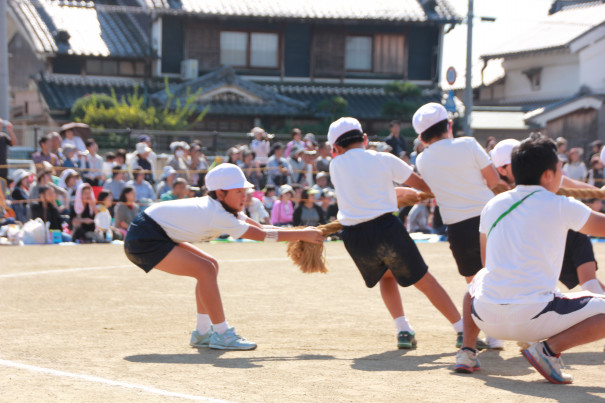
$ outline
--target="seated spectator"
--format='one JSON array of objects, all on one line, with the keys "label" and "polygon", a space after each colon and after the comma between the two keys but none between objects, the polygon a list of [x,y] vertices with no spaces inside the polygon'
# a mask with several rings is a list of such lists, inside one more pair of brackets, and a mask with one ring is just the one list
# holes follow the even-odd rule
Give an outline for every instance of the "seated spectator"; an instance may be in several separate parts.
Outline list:
[{"label": "seated spectator", "polygon": [[115,213],[114,222],[117,229],[125,236],[129,226],[132,221],[139,213],[139,209],[135,201],[136,197],[136,193],[134,188],[130,186],[126,186],[123,190],[119,197],[118,202],[115,208]]},{"label": "seated spectator", "polygon": [[336,220],[337,215],[338,211],[338,207],[335,201],[334,196],[334,192],[330,189],[326,189],[321,193],[320,200],[320,205],[322,209],[326,222],[330,222]]},{"label": "seated spectator", "polygon": [[296,147],[302,150],[306,149],[305,148],[305,144],[302,140],[302,131],[298,128],[293,128],[291,131],[291,141],[288,142],[284,153],[284,157],[287,158],[291,157],[292,150]]},{"label": "seated spectator", "polygon": [[111,240],[122,240],[123,236],[122,232],[115,227],[111,225],[111,220],[112,212],[114,209],[114,197],[110,190],[104,190],[99,193],[97,201],[97,219],[102,214],[107,214],[108,216],[109,227],[105,228],[99,228],[99,224],[97,222],[97,229],[99,229],[105,233],[105,237],[107,240],[107,231],[110,231]]},{"label": "seated spectator", "polygon": [[51,145],[52,141],[49,135],[47,135],[40,138],[38,142],[40,150],[32,154],[32,159],[34,163],[37,167],[41,165],[44,160],[50,164],[55,167],[60,167],[62,164],[62,162],[58,156],[51,151]]},{"label": "seated spectator", "polygon": [[303,198],[302,195],[304,189],[302,185],[298,183],[293,183],[291,186],[293,190],[293,195],[291,199],[294,208],[296,208],[301,202]]},{"label": "seated spectator", "polygon": [[13,174],[14,182],[14,187],[10,197],[13,200],[12,207],[16,215],[16,220],[25,223],[28,219],[28,215],[27,202],[29,199],[30,178],[32,173],[18,168]]},{"label": "seated spectator", "polygon": [[331,147],[329,143],[325,142],[318,148],[318,157],[315,161],[315,166],[317,171],[322,172],[329,172],[329,166],[332,159],[331,156]]},{"label": "seated spectator", "polygon": [[69,197],[70,207],[73,205],[75,198],[76,191],[78,187],[82,182],[81,178],[79,173],[72,169],[65,169],[61,175],[59,186],[67,191],[68,197]]},{"label": "seated spectator", "polygon": [[209,163],[206,159],[206,157],[201,151],[201,146],[195,143],[191,145],[189,156],[190,154],[189,163],[188,161],[190,172],[190,181],[189,183],[193,186],[202,187],[205,183],[204,179],[209,167]]},{"label": "seated spectator", "polygon": [[176,177],[179,177],[189,181],[189,174],[188,167],[185,155],[185,149],[189,146],[185,143],[180,141],[170,143],[170,148],[173,153],[173,155],[168,162],[168,165],[174,168],[176,172]]},{"label": "seated spectator", "polygon": [[236,146],[232,147],[227,150],[227,161],[225,162],[237,165],[241,167],[242,163],[242,150],[240,147]]},{"label": "seated spectator", "polygon": [[125,186],[130,186],[134,188],[136,195],[136,203],[142,204],[146,207],[153,202],[155,198],[155,194],[151,185],[148,181],[145,180],[145,173],[139,169],[133,170],[133,175],[134,179],[127,182]]},{"label": "seated spectator", "polygon": [[143,170],[144,174],[145,180],[151,184],[155,183],[153,175],[154,166],[148,158],[151,152],[151,148],[148,147],[145,142],[141,142],[136,144],[136,150],[133,155],[131,161],[131,166],[132,170],[137,169]]},{"label": "seated spectator", "polygon": [[315,226],[326,223],[322,208],[315,204],[316,200],[316,196],[319,192],[312,189],[304,189],[302,193],[302,201],[294,211],[293,216],[293,226]]},{"label": "seated spectator", "polygon": [[49,187],[53,189],[56,196],[61,203],[57,204],[55,199],[55,204],[61,212],[70,208],[70,201],[68,192],[63,188],[53,183],[52,175],[52,171],[47,169],[43,169],[38,172],[36,176],[37,180],[32,186],[30,190],[30,199],[34,200],[39,198],[39,192],[41,187]]},{"label": "seated spectator", "polygon": [[301,158],[304,152],[304,148],[298,146],[294,146],[291,150],[290,156],[287,160],[291,174],[291,183],[302,183],[305,177],[304,175],[305,167],[305,161]]},{"label": "seated spectator", "polygon": [[272,146],[267,165],[267,184],[272,185],[277,187],[286,184],[288,184],[291,179],[291,172],[287,160],[283,158],[284,148],[283,143],[277,142]]},{"label": "seated spectator", "polygon": [[38,195],[39,201],[30,206],[32,219],[41,218],[46,223],[48,221],[50,230],[56,230],[61,231],[62,242],[71,242],[73,238],[69,234],[62,232],[63,228],[63,219],[56,204],[56,200],[57,196],[53,187],[47,185],[43,185],[38,187]]},{"label": "seated spectator", "polygon": [[328,187],[329,181],[329,174],[325,172],[319,172],[316,176],[315,181],[316,179],[316,183],[313,187],[313,189],[319,191],[317,192],[322,192],[326,189],[328,189],[333,190]]},{"label": "seated spectator", "polygon": [[590,162],[590,169],[588,170],[587,181],[588,184],[599,187],[603,187],[605,185],[603,168],[604,168],[603,162],[601,160],[599,155],[592,155]]},{"label": "seated spectator", "polygon": [[582,160],[583,151],[582,148],[576,147],[570,150],[568,154],[568,161],[563,166],[563,174],[568,177],[572,179],[580,181],[585,182],[588,172],[586,166]]},{"label": "seated spectator", "polygon": [[161,201],[165,201],[181,199],[188,197],[188,185],[186,181],[182,178],[178,178],[174,181],[172,189],[164,193],[160,196]]},{"label": "seated spectator", "polygon": [[158,199],[165,193],[171,190],[176,177],[176,171],[172,166],[168,165],[163,168],[162,181],[156,185],[156,191],[155,198]]},{"label": "seated spectator", "polygon": [[65,168],[79,168],[79,162],[77,158],[76,153],[77,149],[72,144],[68,144],[63,147],[63,149],[64,159],[62,165]]},{"label": "seated spectator", "polygon": [[71,224],[70,229],[72,233],[72,237],[74,241],[82,243],[89,243],[103,240],[97,238],[95,231],[95,224],[94,219],[96,215],[96,201],[90,184],[86,183],[81,183],[77,189],[75,197],[74,205],[70,213],[70,218]]},{"label": "seated spectator", "polygon": [[50,151],[56,155],[57,155],[61,162],[60,166],[62,166],[63,161],[65,157],[64,156],[63,151],[61,146],[62,140],[61,135],[57,132],[53,132],[48,135],[48,136],[50,140]]},{"label": "seated spectator", "polygon": [[114,166],[115,168],[115,153],[111,152],[106,152],[105,157],[103,164],[103,172],[104,180],[106,180],[112,177]]},{"label": "seated spectator", "polygon": [[103,173],[103,158],[97,154],[98,146],[96,142],[93,138],[90,138],[85,141],[86,147],[86,151],[81,155],[79,167],[83,170],[82,176],[84,180],[92,186],[102,186],[105,177]]},{"label": "seated spectator", "polygon": [[125,177],[126,173],[122,166],[116,166],[112,173],[112,177],[104,182],[103,188],[108,191],[113,195],[115,201],[121,193],[126,185]]},{"label": "seated spectator", "polygon": [[247,188],[246,193],[245,212],[248,217],[261,224],[269,224],[270,220],[269,214],[259,199],[253,196],[254,192],[254,188]]},{"label": "seated spectator", "polygon": [[152,167],[152,176],[153,182],[149,183],[153,183],[157,182],[157,176],[155,170],[157,167],[157,154],[153,150],[151,138],[148,134],[143,134],[138,136],[137,140],[137,144],[140,143],[145,143],[151,151],[149,153],[146,158],[150,163]]},{"label": "seated spectator", "polygon": [[254,137],[249,146],[250,150],[255,153],[255,161],[258,162],[261,168],[266,166],[271,146],[270,141],[272,137],[267,134],[263,128],[256,127],[251,130],[250,136]]},{"label": "seated spectator", "polygon": [[563,137],[558,137],[556,140],[557,152],[558,158],[564,163],[568,162],[567,149],[568,141]]},{"label": "seated spectator", "polygon": [[244,153],[243,160],[241,167],[248,181],[253,184],[256,189],[262,189],[262,187],[264,180],[262,172],[260,168],[260,164],[255,160],[255,156],[254,152],[250,150],[246,150]]},{"label": "seated spectator", "polygon": [[315,135],[312,133],[307,133],[303,138],[304,148],[307,150],[313,151],[317,151],[318,143],[316,140]]},{"label": "seated spectator", "polygon": [[414,205],[411,209],[408,215],[407,220],[407,230],[409,233],[418,232],[430,234],[432,231],[429,225],[429,200],[424,200]]},{"label": "seated spectator", "polygon": [[271,212],[272,209],[276,198],[277,200],[275,187],[272,185],[267,185],[265,189],[263,199],[262,201],[263,205],[268,212]]},{"label": "seated spectator", "polygon": [[294,209],[293,204],[291,200],[294,194],[294,192],[291,186],[286,184],[280,187],[280,194],[278,200],[275,201],[273,207],[271,211],[271,224],[277,226],[287,226],[292,224],[293,220],[293,213]]},{"label": "seated spectator", "polygon": [[75,130],[77,124],[73,123],[68,123],[62,126],[59,133],[64,137],[61,146],[64,150],[66,145],[72,145],[80,152],[86,152],[86,146],[81,137],[77,136]]}]

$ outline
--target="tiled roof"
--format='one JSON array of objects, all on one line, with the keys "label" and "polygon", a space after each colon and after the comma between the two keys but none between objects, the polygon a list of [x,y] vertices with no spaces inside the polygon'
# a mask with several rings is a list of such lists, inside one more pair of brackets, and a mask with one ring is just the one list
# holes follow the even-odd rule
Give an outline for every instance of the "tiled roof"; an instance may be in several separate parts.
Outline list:
[{"label": "tiled roof", "polygon": [[9,0],[9,4],[19,19],[21,24],[28,32],[37,52],[47,54],[63,54],[88,56],[137,58],[144,57],[148,52],[149,44],[144,30],[137,22],[141,16],[137,16],[137,21],[130,13],[95,7],[107,3],[103,1],[92,2],[88,1],[26,0]]},{"label": "tiled roof", "polygon": [[[461,20],[447,0],[377,0],[370,2],[363,0],[290,0],[284,1],[264,0],[143,0],[149,8],[169,10],[179,10],[184,12],[209,16],[237,16],[265,18],[343,20],[365,20],[422,22],[429,20]],[[423,7],[423,2],[429,6]]]},{"label": "tiled roof", "polygon": [[605,3],[592,3],[567,9],[551,15],[540,21],[513,37],[506,38],[505,42],[499,46],[495,46],[493,52],[482,55],[482,58],[497,58],[541,51],[552,51],[565,48],[575,39],[596,26],[605,22]]}]

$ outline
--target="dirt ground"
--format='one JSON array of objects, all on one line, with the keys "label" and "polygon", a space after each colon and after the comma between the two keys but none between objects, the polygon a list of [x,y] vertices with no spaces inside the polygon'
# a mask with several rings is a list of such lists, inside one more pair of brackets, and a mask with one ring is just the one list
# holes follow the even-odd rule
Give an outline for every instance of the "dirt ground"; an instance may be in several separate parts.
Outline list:
[{"label": "dirt ground", "polygon": [[[572,385],[549,385],[523,358],[514,342],[506,342],[504,352],[489,351],[481,354],[482,371],[472,375],[458,375],[452,371],[455,360],[455,334],[450,325],[415,288],[402,289],[405,311],[417,334],[418,349],[410,351],[396,350],[394,327],[376,289],[367,289],[341,243],[327,244],[327,256],[332,270],[327,274],[301,274],[286,258],[284,244],[233,243],[229,244],[201,244],[202,248],[220,260],[220,285],[228,321],[239,333],[259,344],[257,351],[225,352],[188,347],[190,332],[195,326],[194,280],[153,271],[148,275],[128,262],[120,245],[0,247],[0,401],[81,401],[94,402],[216,400],[248,402],[271,401],[320,402],[443,401],[462,400],[485,401],[605,401],[605,355],[602,341],[572,349],[563,356],[575,381]],[[465,284],[458,274],[446,243],[419,245],[430,269],[460,307]],[[605,244],[594,245],[599,261],[605,261]]]}]

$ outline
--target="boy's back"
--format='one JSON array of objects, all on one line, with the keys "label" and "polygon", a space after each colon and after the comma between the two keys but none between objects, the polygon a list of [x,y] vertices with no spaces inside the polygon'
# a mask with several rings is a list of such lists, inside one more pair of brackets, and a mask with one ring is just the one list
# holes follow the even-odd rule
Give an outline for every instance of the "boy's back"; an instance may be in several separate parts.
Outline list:
[{"label": "boy's back", "polygon": [[393,182],[400,184],[406,182],[412,173],[412,168],[400,159],[390,154],[357,148],[349,151],[333,159],[330,165],[330,175],[335,188],[339,209],[337,218],[344,225],[353,225],[370,220],[386,213],[397,211],[397,200]]},{"label": "boy's back", "polygon": [[420,154],[417,159],[417,167],[422,177],[434,193],[445,224],[453,224],[469,218],[479,216],[486,203],[493,197],[493,193],[487,186],[481,171],[492,163],[487,154],[473,137],[461,137],[456,139],[446,138],[433,143]]}]

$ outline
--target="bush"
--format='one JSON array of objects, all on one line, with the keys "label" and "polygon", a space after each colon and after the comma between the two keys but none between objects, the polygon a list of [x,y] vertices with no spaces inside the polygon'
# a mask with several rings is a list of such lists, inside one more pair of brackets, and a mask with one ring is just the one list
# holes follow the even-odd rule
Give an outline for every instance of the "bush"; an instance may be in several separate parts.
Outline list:
[{"label": "bush", "polygon": [[85,115],[85,109],[90,105],[94,105],[98,107],[102,106],[107,109],[110,108],[115,107],[117,104],[116,100],[111,96],[103,93],[92,93],[76,100],[73,105],[71,109],[71,115],[73,121],[80,121]]}]

